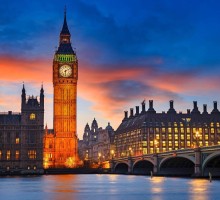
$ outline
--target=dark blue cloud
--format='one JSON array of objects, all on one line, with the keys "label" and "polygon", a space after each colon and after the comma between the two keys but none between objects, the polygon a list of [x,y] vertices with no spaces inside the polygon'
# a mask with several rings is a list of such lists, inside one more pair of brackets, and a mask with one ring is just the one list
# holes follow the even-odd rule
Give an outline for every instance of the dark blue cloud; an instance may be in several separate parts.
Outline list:
[{"label": "dark blue cloud", "polygon": [[219,53],[220,51],[220,29],[218,21],[220,17],[219,7],[220,3],[218,0],[204,1],[195,0],[177,1],[176,0],[166,1],[161,0],[155,1],[148,0],[130,1],[94,0],[92,1],[78,0],[73,1],[69,0],[62,1],[54,0],[45,1],[41,0],[32,2],[27,0],[19,1],[12,0],[3,3],[5,5],[0,7],[0,54],[14,54],[21,57],[21,56],[52,58],[54,52],[54,48],[58,45],[58,38],[63,19],[63,10],[65,3],[67,6],[67,11],[68,22],[72,35],[73,46],[76,47],[79,59],[84,60],[88,63],[92,62],[94,66],[114,66],[123,63],[123,66],[128,65],[146,66],[150,65],[154,67],[169,71],[190,70],[201,68],[205,70],[210,67],[217,70],[220,63]]},{"label": "dark blue cloud", "polygon": [[181,97],[177,94],[166,90],[162,90],[150,85],[145,84],[141,81],[127,80],[119,80],[117,81],[110,81],[105,83],[101,83],[101,86],[104,90],[108,92],[108,98],[113,100],[117,102],[128,102],[134,100],[140,99],[151,98],[156,96],[160,97],[164,97],[168,99],[181,99]]}]

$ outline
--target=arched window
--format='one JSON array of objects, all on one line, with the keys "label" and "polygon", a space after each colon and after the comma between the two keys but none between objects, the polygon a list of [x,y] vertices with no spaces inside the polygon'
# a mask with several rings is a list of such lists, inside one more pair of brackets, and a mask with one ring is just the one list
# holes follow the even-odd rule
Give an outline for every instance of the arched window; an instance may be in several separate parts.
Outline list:
[{"label": "arched window", "polygon": [[33,113],[31,113],[30,116],[30,120],[35,120],[36,119],[36,115]]}]

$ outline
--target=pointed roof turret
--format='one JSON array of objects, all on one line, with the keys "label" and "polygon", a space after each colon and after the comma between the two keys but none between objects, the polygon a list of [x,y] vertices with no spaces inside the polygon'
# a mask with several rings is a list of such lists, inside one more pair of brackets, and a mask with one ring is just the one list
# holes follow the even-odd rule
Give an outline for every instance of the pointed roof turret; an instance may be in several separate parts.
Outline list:
[{"label": "pointed roof turret", "polygon": [[93,128],[98,128],[98,124],[95,118],[94,119],[91,126]]},{"label": "pointed roof turret", "polygon": [[66,7],[65,5],[64,14],[64,21],[62,29],[60,35],[70,35],[70,33],[68,27],[66,17]]},{"label": "pointed roof turret", "polygon": [[84,129],[84,131],[90,131],[90,128],[88,123],[87,123]]},{"label": "pointed roof turret", "polygon": [[24,81],[23,83],[22,94],[25,94],[25,90]]},{"label": "pointed roof turret", "polygon": [[43,84],[42,82],[40,93],[43,94],[44,93]]}]

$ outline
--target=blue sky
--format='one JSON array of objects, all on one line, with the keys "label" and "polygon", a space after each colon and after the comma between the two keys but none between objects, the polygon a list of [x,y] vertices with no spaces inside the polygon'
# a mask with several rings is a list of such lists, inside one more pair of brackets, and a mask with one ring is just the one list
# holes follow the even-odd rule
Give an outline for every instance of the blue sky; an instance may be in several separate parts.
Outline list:
[{"label": "blue sky", "polygon": [[88,1],[84,0],[64,1],[53,0],[41,1],[17,0],[5,1],[1,0],[0,5],[0,53],[2,73],[0,75],[0,111],[6,111],[11,110],[20,112],[20,94],[23,80],[26,86],[28,94],[39,95],[40,85],[44,81],[46,103],[45,112],[45,122],[52,129],[53,109],[52,62],[55,49],[58,45],[59,35],[63,21],[64,6],[67,5],[67,18],[72,37],[72,45],[76,50],[79,61],[78,106],[78,134],[81,138],[84,126],[87,122],[91,123],[94,117],[98,120],[99,125],[105,127],[110,120],[115,130],[123,118],[123,111],[140,104],[143,99],[149,100],[153,98],[155,109],[159,112],[168,110],[168,100],[174,100],[176,110],[185,112],[187,108],[192,108],[192,101],[197,100],[200,111],[204,103],[208,104],[208,110],[212,111],[213,100],[220,100],[219,76],[220,72],[220,27],[219,23],[220,15],[219,9],[220,2],[216,0],[205,1],[201,0],[188,1],[162,0],[153,1],[149,0],[132,0],[128,1],[122,0],[92,0]]}]

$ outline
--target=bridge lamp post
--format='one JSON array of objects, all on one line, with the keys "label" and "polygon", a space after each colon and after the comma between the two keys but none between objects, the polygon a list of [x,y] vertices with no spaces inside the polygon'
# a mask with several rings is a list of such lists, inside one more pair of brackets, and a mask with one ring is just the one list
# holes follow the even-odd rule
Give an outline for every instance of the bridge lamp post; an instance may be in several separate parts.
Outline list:
[{"label": "bridge lamp post", "polygon": [[101,154],[100,151],[98,154],[98,159],[100,165]]},{"label": "bridge lamp post", "polygon": [[114,150],[111,150],[111,151],[112,161],[114,157]]},{"label": "bridge lamp post", "polygon": [[132,148],[130,146],[129,149],[129,157],[131,157]]},{"label": "bridge lamp post", "polygon": [[157,153],[157,150],[156,152],[158,145],[159,142],[155,139],[154,142],[154,151],[155,149],[154,153]]},{"label": "bridge lamp post", "polygon": [[199,146],[199,140],[198,142],[200,135],[199,131],[196,131],[195,135],[196,141],[196,148],[200,147]]}]

